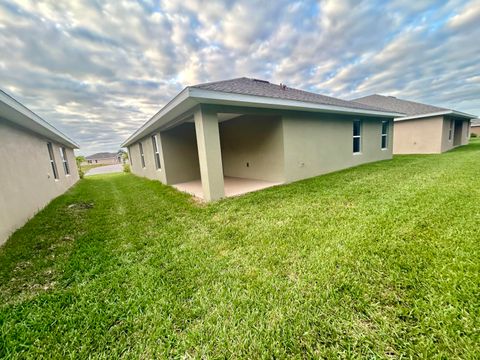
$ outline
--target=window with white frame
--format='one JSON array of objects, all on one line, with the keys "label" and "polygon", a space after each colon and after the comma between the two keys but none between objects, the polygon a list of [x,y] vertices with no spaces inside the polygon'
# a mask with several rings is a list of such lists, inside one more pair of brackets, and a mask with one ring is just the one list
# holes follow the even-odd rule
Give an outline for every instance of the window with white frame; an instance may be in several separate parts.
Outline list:
[{"label": "window with white frame", "polygon": [[143,146],[141,142],[139,142],[139,146],[141,161],[142,167],[145,168],[145,160],[144,155]]},{"label": "window with white frame", "polygon": [[382,121],[381,144],[381,149],[383,149],[383,150],[388,148],[388,137],[389,125],[389,121],[387,120],[383,120],[385,121]]},{"label": "window with white frame", "polygon": [[51,142],[48,142],[47,145],[50,161],[53,174],[55,179],[58,179],[58,173],[56,165],[55,160],[53,149],[53,146]]},{"label": "window with white frame", "polygon": [[361,120],[355,119],[353,122],[353,154],[357,154],[361,152],[361,136],[362,124]]},{"label": "window with white frame", "polygon": [[70,174],[69,164],[68,163],[66,151],[65,147],[60,147],[60,155],[62,162],[65,174],[68,175]]},{"label": "window with white frame", "polygon": [[152,136],[152,140],[154,155],[155,159],[156,169],[161,169],[160,156],[159,152],[158,139],[156,134]]},{"label": "window with white frame", "polygon": [[450,120],[449,128],[449,132],[448,139],[451,140],[452,140],[453,134],[454,120]]}]

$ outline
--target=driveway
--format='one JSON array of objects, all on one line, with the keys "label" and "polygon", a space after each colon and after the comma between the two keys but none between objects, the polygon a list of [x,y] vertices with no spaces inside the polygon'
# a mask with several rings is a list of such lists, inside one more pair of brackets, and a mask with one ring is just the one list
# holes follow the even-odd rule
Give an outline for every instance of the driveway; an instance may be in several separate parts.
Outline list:
[{"label": "driveway", "polygon": [[93,168],[88,171],[85,175],[86,176],[101,174],[115,173],[122,172],[123,170],[123,165],[121,164],[117,164],[113,165],[109,165]]}]

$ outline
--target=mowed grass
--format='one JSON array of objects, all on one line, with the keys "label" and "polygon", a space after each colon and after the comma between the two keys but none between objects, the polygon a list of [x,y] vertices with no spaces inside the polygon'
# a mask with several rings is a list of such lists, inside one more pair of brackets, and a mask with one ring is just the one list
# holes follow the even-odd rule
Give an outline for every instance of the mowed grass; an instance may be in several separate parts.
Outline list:
[{"label": "mowed grass", "polygon": [[479,357],[480,315],[480,141],[474,141],[468,146],[441,155],[397,156],[394,160],[375,163],[207,205],[199,205],[185,195],[159,183],[121,173],[87,178],[47,207],[13,235],[0,250],[0,356],[10,358],[382,358],[412,358],[473,359]]}]

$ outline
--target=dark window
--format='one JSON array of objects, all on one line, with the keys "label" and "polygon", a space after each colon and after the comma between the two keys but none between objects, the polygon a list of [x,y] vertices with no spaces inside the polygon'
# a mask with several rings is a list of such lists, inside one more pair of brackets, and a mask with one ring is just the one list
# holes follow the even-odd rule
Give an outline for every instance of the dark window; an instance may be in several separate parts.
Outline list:
[{"label": "dark window", "polygon": [[142,167],[145,168],[145,162],[144,155],[143,146],[141,142],[139,142],[139,146],[141,161]]},{"label": "dark window", "polygon": [[152,137],[152,141],[154,153],[156,168],[157,169],[161,169],[160,157],[159,152],[159,148],[157,139],[157,135],[153,135]]},{"label": "dark window", "polygon": [[387,149],[388,147],[388,134],[389,126],[389,122],[388,120],[386,121],[382,121],[382,125],[381,142],[381,148],[383,149]]},{"label": "dark window", "polygon": [[60,150],[60,154],[63,165],[64,171],[66,175],[69,175],[70,173],[69,166],[67,158],[66,149],[63,147],[61,147]]},{"label": "dark window", "polygon": [[58,174],[54,156],[53,148],[52,143],[48,142],[47,145],[49,156],[53,174],[55,179],[58,179]]},{"label": "dark window", "polygon": [[361,120],[354,120],[353,123],[353,153],[360,153],[361,151],[361,130],[362,124]]}]

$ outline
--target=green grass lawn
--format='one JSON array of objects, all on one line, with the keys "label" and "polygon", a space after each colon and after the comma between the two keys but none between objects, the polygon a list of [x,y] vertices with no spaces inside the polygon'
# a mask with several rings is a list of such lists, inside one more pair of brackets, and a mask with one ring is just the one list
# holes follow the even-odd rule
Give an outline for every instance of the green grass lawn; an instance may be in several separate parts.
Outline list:
[{"label": "green grass lawn", "polygon": [[87,178],[56,200],[12,236],[0,252],[0,357],[25,358],[150,358],[159,357],[198,358],[414,358],[471,359],[479,357],[480,316],[480,141],[474,141],[468,146],[441,155],[397,156],[394,160],[375,163],[207,205],[199,205],[169,187],[128,174],[114,174]]}]

